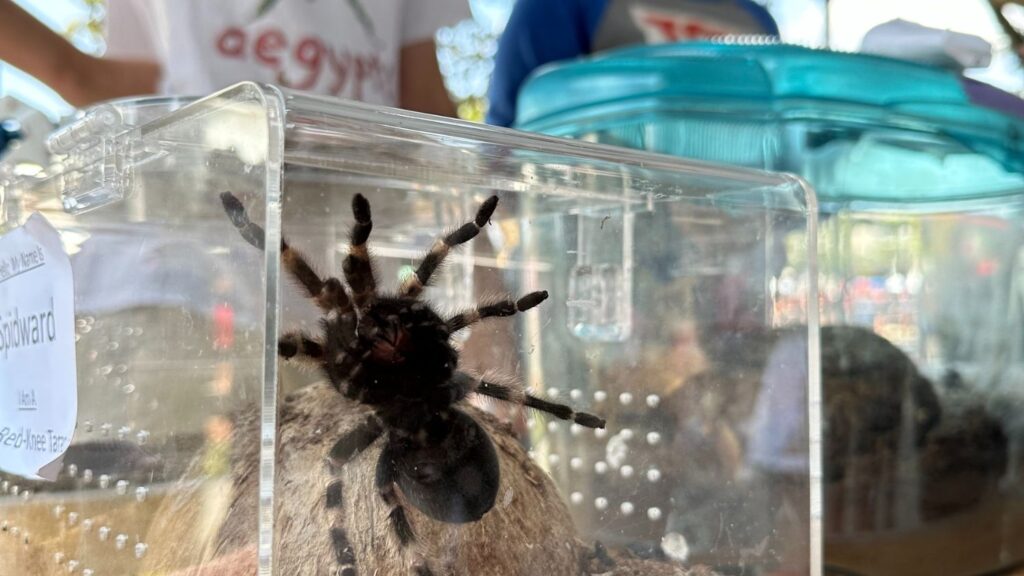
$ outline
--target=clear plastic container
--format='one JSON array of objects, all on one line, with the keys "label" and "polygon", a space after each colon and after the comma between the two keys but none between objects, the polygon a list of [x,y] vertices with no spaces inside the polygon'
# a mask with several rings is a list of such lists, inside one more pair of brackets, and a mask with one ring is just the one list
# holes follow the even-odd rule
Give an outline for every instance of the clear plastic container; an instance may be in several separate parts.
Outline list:
[{"label": "clear plastic container", "polygon": [[[824,443],[825,563],[838,574],[969,575],[1004,573],[1024,565],[1024,407],[1021,269],[1024,232],[1024,102],[941,70],[883,58],[811,50],[790,46],[745,46],[698,43],[623,50],[590,60],[549,67],[525,86],[520,108],[521,127],[558,135],[708,160],[796,173],[811,183],[818,193]],[[789,247],[783,261],[804,261],[798,248]]]},{"label": "clear plastic container", "polygon": [[[817,303],[812,284],[786,280],[815,278],[815,198],[798,179],[502,130],[243,84],[198,101],[127,101],[100,106],[51,136],[52,164],[31,177],[8,175],[1,198],[5,232],[40,212],[59,230],[75,271],[79,425],[56,482],[32,482],[6,473],[0,480],[0,574],[282,574],[424,574],[524,575],[575,574],[683,574],[684,566],[707,565],[727,573],[816,573],[820,501],[815,499],[816,380]],[[381,293],[416,283],[419,261],[440,235],[481,218],[481,233],[452,252],[421,296],[444,320],[486,302],[547,290],[545,302],[507,318],[489,318],[451,335],[460,368],[485,378],[452,376],[443,337],[391,317],[359,298],[358,315],[333,296],[326,314],[306,293],[314,281],[295,279],[297,251],[323,275],[342,277],[358,193],[371,205],[373,228],[368,241]],[[567,413],[570,421],[495,399],[504,385],[574,407],[608,421]],[[328,362],[311,342],[292,360],[296,329],[322,344],[324,314],[331,318],[333,339],[363,338]],[[358,359],[351,376],[335,378],[341,392],[361,391],[375,405],[384,433],[377,437],[370,409],[333,389],[322,363],[339,375],[346,360]],[[454,413],[422,393],[448,389],[473,390]],[[796,353],[772,358],[769,342],[777,338],[796,343]],[[798,264],[783,262],[781,246],[797,246],[811,257]],[[265,233],[265,251],[240,214],[238,205]],[[395,388],[395,367],[422,387]],[[494,214],[474,215],[492,194],[500,199]],[[350,266],[347,280],[356,287],[367,278]],[[693,379],[711,367],[722,369],[716,378]],[[425,421],[426,436],[402,427]],[[790,373],[813,377],[768,379]]]}]

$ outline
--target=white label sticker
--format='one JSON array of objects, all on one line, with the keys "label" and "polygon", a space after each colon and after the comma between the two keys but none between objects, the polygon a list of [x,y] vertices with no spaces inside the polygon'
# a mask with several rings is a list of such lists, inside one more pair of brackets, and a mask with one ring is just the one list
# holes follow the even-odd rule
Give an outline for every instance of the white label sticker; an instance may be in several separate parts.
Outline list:
[{"label": "white label sticker", "polygon": [[32,479],[55,480],[61,466],[61,460],[72,439],[77,417],[77,398],[73,286],[71,264],[57,232],[42,215],[35,213],[25,224],[0,238],[0,469]]}]

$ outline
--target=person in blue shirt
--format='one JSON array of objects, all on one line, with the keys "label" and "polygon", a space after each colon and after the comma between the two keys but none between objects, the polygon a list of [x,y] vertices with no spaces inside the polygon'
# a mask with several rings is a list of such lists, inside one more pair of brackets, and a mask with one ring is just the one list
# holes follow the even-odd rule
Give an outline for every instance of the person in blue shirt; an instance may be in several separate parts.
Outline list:
[{"label": "person in blue shirt", "polygon": [[750,0],[518,0],[499,43],[489,94],[490,105],[486,120],[489,124],[511,126],[515,120],[517,95],[524,81],[535,69],[546,64],[632,44],[687,41],[726,35],[750,35],[779,36],[777,24],[766,9]]}]

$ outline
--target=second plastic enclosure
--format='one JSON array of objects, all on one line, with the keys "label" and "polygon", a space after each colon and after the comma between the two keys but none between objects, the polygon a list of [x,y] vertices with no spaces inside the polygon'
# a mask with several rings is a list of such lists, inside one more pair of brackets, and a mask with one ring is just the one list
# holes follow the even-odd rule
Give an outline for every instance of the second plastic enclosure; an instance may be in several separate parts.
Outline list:
[{"label": "second plastic enclosure", "polygon": [[[439,573],[512,575],[674,573],[673,565],[708,564],[727,573],[811,573],[815,542],[809,445],[818,372],[806,347],[816,345],[815,301],[797,280],[815,277],[814,196],[796,179],[518,133],[312,97],[246,84],[195,102],[137,101],[102,106],[50,139],[56,155],[50,167],[8,166],[5,184],[2,207],[6,231],[40,211],[60,232],[75,269],[79,424],[57,483],[32,482],[5,474],[0,485],[0,574],[180,574],[260,566],[280,575],[332,573],[352,564],[360,574],[408,574],[423,561]],[[314,344],[305,344],[306,362],[279,359],[277,337],[300,330],[316,342],[323,314],[292,274],[297,250],[323,275],[341,276],[354,219],[351,204],[357,192],[369,199],[374,224],[369,241],[379,291],[395,291],[441,234],[469,222],[484,199],[497,194],[498,208],[476,239],[454,250],[423,297],[443,318],[504,296],[546,290],[549,298],[538,307],[512,317],[487,319],[451,337],[460,350],[459,366],[608,419],[598,431],[475,394],[461,406],[478,424],[459,423],[460,434],[488,433],[501,466],[493,507],[476,522],[439,522],[449,500],[417,501],[425,492],[458,495],[475,491],[477,450],[438,483],[432,479],[446,454],[424,455],[394,491],[378,470],[383,439],[360,451],[338,442],[369,414],[324,383]],[[221,204],[229,190],[266,234],[265,252],[243,238]],[[369,363],[403,362],[406,342],[397,334],[362,357]],[[394,502],[403,502],[417,543],[402,545],[395,524]]]},{"label": "second plastic enclosure", "polygon": [[[836,573],[967,576],[1013,569],[1024,563],[1024,193],[1024,101],[941,70],[889,59],[784,46],[752,46],[694,43],[623,50],[590,60],[552,66],[527,83],[520,101],[520,127],[546,133],[714,161],[799,174],[815,187],[820,203],[819,242],[824,433],[825,561]],[[788,245],[781,262],[805,262],[802,246]]]}]

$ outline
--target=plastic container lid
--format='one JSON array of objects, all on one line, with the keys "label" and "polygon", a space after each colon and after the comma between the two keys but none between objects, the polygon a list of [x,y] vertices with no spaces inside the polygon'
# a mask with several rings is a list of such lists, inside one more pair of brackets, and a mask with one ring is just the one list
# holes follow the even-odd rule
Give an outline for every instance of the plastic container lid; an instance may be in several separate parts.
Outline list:
[{"label": "plastic container lid", "polygon": [[518,103],[517,128],[573,137],[580,123],[645,116],[651,123],[650,114],[681,109],[733,114],[742,119],[832,121],[939,134],[989,158],[1009,173],[1024,173],[1024,101],[989,86],[967,80],[945,70],[882,57],[824,51],[786,45],[746,45],[695,42],[626,48],[575,62],[550,65],[537,71],[521,92]]}]

